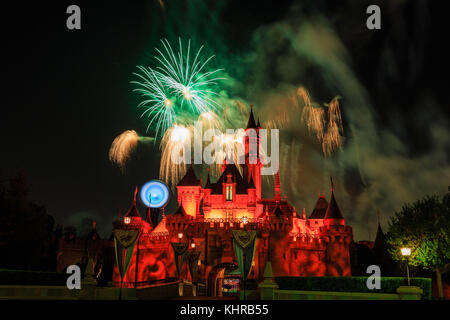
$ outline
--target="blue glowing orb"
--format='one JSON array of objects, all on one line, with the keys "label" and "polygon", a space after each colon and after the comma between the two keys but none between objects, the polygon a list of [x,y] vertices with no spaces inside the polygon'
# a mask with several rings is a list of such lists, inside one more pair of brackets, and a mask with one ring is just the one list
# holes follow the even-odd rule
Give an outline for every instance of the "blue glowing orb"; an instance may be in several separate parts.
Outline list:
[{"label": "blue glowing orb", "polygon": [[169,197],[169,191],[166,185],[162,182],[158,180],[152,180],[143,185],[140,192],[140,196],[142,201],[147,207],[154,208],[160,208],[166,205],[168,201]]}]

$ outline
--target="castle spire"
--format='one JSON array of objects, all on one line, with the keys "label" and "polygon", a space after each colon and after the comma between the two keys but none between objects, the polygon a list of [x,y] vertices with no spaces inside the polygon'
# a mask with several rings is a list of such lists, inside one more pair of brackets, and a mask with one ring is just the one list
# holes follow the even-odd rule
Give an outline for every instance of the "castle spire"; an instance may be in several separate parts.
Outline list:
[{"label": "castle spire", "polygon": [[252,103],[250,106],[251,108],[249,117],[246,129],[256,129],[257,127],[257,125],[255,121],[253,112],[253,108]]},{"label": "castle spire", "polygon": [[207,171],[207,177],[206,182],[204,188],[207,189],[207,188],[211,189],[212,187],[212,185],[210,179],[210,169],[208,166]]},{"label": "castle spire", "polygon": [[138,187],[136,186],[135,190],[134,195],[133,205],[136,205],[136,199],[138,191]]},{"label": "castle spire", "polygon": [[329,204],[325,214],[325,220],[328,220],[330,224],[335,224],[344,225],[344,219],[339,208],[334,196],[334,186],[333,181],[331,176],[330,175],[331,189],[331,195]]},{"label": "castle spire", "polygon": [[128,211],[125,215],[125,217],[136,217],[141,218],[140,214],[139,213],[136,205],[137,203],[137,195],[138,189],[136,185],[134,196],[132,205]]}]

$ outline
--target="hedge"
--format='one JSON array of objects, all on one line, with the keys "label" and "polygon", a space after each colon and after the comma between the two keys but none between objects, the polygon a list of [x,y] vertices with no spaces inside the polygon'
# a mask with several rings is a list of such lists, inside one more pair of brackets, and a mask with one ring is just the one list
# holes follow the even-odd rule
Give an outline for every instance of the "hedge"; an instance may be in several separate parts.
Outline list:
[{"label": "hedge", "polygon": [[[381,277],[381,288],[371,290],[367,288],[366,282],[369,277],[287,277],[275,277],[275,280],[281,290],[321,291],[340,292],[355,292],[378,293],[395,293],[398,287],[407,285],[407,279],[403,277]],[[431,300],[431,278],[410,278],[410,282],[411,286],[417,286],[423,289],[422,299]]]},{"label": "hedge", "polygon": [[0,269],[0,285],[31,285],[54,286],[66,286],[66,282],[69,275],[64,273],[37,271],[11,270],[5,269]]}]

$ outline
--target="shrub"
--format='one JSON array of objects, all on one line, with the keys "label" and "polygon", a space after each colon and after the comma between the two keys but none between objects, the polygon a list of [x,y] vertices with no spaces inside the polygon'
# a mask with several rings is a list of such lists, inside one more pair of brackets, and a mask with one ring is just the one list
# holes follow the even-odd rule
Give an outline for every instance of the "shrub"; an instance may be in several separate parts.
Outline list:
[{"label": "shrub", "polygon": [[14,270],[0,269],[0,285],[31,285],[54,286],[65,286],[67,278],[70,275],[64,273],[33,271]]},{"label": "shrub", "polygon": [[[381,277],[381,288],[371,290],[367,288],[366,282],[369,277],[290,277],[275,277],[275,280],[281,290],[321,291],[340,292],[354,292],[377,293],[395,293],[398,287],[407,285],[407,279],[403,277]],[[431,300],[431,278],[410,278],[410,282],[411,286],[417,286],[423,289],[423,293],[422,299]]]}]

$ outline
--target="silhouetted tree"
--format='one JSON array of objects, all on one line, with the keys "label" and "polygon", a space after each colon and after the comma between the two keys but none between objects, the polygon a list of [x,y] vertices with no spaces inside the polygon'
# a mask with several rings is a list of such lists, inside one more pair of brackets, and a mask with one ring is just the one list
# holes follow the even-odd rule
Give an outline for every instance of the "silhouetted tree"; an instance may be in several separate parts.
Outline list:
[{"label": "silhouetted tree", "polygon": [[436,272],[439,296],[443,298],[442,273],[449,270],[450,256],[450,193],[447,194],[441,198],[437,196],[428,196],[411,204],[405,204],[400,212],[395,213],[389,224],[390,229],[387,235],[387,241],[391,246],[390,252],[395,260],[404,260],[400,250],[403,246],[411,248],[411,255],[408,260],[410,264],[432,270]]},{"label": "silhouetted tree", "polygon": [[54,222],[54,218],[47,214],[45,207],[34,204],[27,199],[30,188],[25,176],[23,170],[10,179],[6,192],[1,192],[0,215],[0,229],[2,249],[0,266],[8,268],[36,270],[51,270],[56,258],[54,250],[52,232],[53,234]]}]

